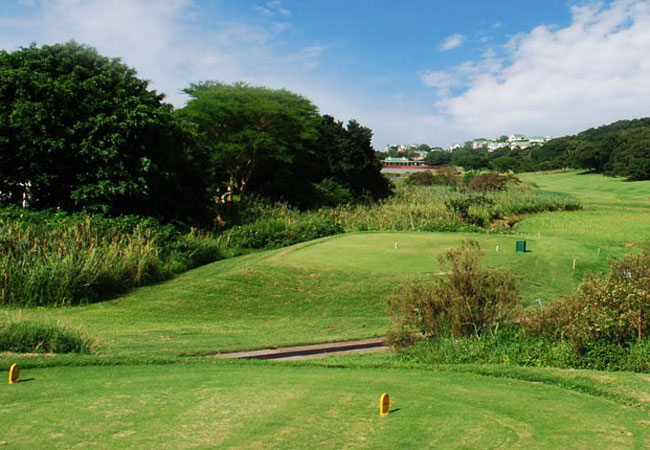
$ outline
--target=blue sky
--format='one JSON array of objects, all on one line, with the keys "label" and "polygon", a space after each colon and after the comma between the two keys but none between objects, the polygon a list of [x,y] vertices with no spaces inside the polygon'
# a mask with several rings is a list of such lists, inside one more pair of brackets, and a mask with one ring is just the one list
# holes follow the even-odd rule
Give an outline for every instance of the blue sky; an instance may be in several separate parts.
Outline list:
[{"label": "blue sky", "polygon": [[76,40],[94,46],[105,55],[118,56],[152,82],[153,87],[167,94],[169,101],[180,107],[186,99],[179,91],[191,82],[208,79],[230,82],[240,80],[276,88],[284,87],[307,96],[324,112],[343,120],[355,118],[375,131],[375,146],[380,148],[390,143],[426,142],[432,145],[448,145],[455,141],[513,133],[558,136],[624,118],[647,116],[650,97],[650,63],[645,62],[650,51],[650,0],[576,1],[543,0],[496,1],[480,0],[449,1],[329,0],[4,0],[0,2],[0,49],[13,50],[20,46]]}]

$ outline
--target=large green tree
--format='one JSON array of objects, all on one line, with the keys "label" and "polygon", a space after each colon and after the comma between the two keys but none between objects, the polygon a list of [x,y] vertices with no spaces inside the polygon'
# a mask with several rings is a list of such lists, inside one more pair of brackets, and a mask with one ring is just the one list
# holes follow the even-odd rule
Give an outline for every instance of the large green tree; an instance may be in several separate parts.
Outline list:
[{"label": "large green tree", "polygon": [[320,173],[320,178],[329,178],[349,190],[356,198],[376,200],[386,197],[392,192],[392,185],[381,173],[381,163],[376,156],[372,143],[372,131],[368,128],[361,125],[353,119],[346,125],[330,116],[326,115],[322,118],[319,128],[318,153],[315,161],[318,165]]},{"label": "large green tree", "polygon": [[210,81],[206,81],[189,86],[185,91],[190,97],[189,103],[178,113],[198,126],[202,144],[209,154],[212,173],[209,181],[213,189],[228,189],[243,196],[250,191],[266,194],[277,193],[279,181],[288,178],[286,173],[294,173],[290,170],[297,162],[306,160],[313,156],[313,145],[317,138],[318,110],[308,99],[283,89],[276,90],[248,85],[244,83],[227,84]]},{"label": "large green tree", "polygon": [[206,190],[202,183],[200,156],[193,152],[191,128],[173,116],[171,105],[163,103],[163,96],[148,88],[148,82],[137,78],[136,72],[116,59],[105,58],[92,48],[72,42],[39,47],[34,45],[12,52],[0,51],[0,203],[18,204],[27,190],[31,205],[38,208],[58,207],[68,210],[87,209],[115,214],[124,213],[148,214],[170,219],[198,218],[206,204]]}]

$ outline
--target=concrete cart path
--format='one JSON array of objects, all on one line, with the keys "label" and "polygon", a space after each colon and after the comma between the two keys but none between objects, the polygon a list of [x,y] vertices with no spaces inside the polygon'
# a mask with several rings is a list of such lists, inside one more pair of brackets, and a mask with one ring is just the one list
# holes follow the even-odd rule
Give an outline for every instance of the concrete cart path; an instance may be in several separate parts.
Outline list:
[{"label": "concrete cart path", "polygon": [[297,360],[319,358],[337,354],[342,354],[366,352],[373,352],[386,350],[391,348],[384,343],[384,337],[359,340],[290,347],[266,349],[242,352],[225,353],[214,355],[217,358],[250,359],[279,360]]}]

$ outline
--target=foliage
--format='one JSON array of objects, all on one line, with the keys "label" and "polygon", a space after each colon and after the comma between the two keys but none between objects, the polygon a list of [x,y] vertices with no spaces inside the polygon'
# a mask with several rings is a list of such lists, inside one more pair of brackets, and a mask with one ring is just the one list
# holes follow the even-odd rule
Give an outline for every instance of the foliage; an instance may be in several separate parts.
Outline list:
[{"label": "foliage", "polygon": [[447,165],[451,163],[451,152],[446,151],[442,150],[431,150],[424,159],[426,163],[431,166],[438,166]]},{"label": "foliage", "polygon": [[[206,81],[189,86],[184,92],[190,96],[189,102],[178,114],[197,125],[202,144],[210,155],[211,169],[209,184],[212,190],[229,188],[242,196],[251,190],[261,193],[268,189],[277,189],[272,179],[263,174],[289,167],[298,160],[310,158],[310,148],[316,139],[317,109],[310,101],[301,96],[285,90],[276,90],[239,83],[231,85],[210,81]],[[279,178],[283,178],[285,173],[275,173]]]},{"label": "foliage", "polygon": [[110,219],[99,215],[77,214],[69,215],[62,212],[29,212],[16,209],[0,210],[0,304],[28,306],[47,305],[70,305],[103,300],[134,286],[152,283],[168,278],[174,274],[220,258],[220,251],[217,239],[194,230],[184,234],[170,225],[162,225],[153,219],[132,216]]},{"label": "foliage", "polygon": [[515,184],[520,183],[519,179],[513,176],[504,176],[497,173],[491,173],[490,172],[476,175],[471,179],[467,185],[468,188],[473,191],[479,191],[483,192],[488,191],[497,191],[505,189],[510,184]]},{"label": "foliage", "polygon": [[394,318],[394,328],[409,331],[416,331],[425,337],[458,336],[481,335],[514,319],[520,305],[519,284],[513,276],[501,270],[482,267],[480,247],[477,241],[467,240],[460,247],[449,250],[440,257],[441,269],[450,271],[443,278],[415,282],[398,289],[388,302],[388,313]]},{"label": "foliage", "polygon": [[0,321],[0,351],[20,353],[92,353],[96,346],[94,341],[78,332],[63,328],[57,324],[48,324],[24,320],[11,320],[7,321]]},{"label": "foliage", "polygon": [[249,249],[267,249],[283,247],[344,232],[342,226],[334,220],[323,217],[314,216],[309,220],[304,220],[293,223],[282,220],[262,220],[249,224],[233,227],[225,232],[222,239],[230,249],[242,248]]},{"label": "foliage", "polygon": [[346,188],[330,178],[327,178],[315,185],[315,197],[318,205],[333,207],[340,205],[352,203],[354,199],[350,191]]},{"label": "foliage", "polygon": [[162,102],[163,96],[147,88],[149,83],[136,77],[136,72],[119,61],[101,56],[92,48],[70,42],[65,44],[38,47],[34,45],[12,52],[0,51],[0,168],[0,204],[20,204],[25,196],[31,206],[40,209],[55,207],[71,211],[84,209],[112,214],[133,213],[155,216],[159,218],[198,222],[205,219],[208,202],[202,174],[204,163],[201,154],[194,149],[192,127],[172,115],[172,107]]},{"label": "foliage", "polygon": [[349,190],[354,197],[360,199],[378,200],[388,197],[392,192],[392,185],[381,173],[381,164],[375,156],[375,152],[371,142],[372,138],[372,131],[353,120],[344,127],[342,122],[336,121],[333,117],[325,115],[320,121],[319,128],[318,149],[312,163],[316,165],[316,171],[321,179],[329,178]]},{"label": "foliage", "polygon": [[519,328],[515,326],[480,336],[471,336],[459,338],[442,337],[400,346],[399,360],[428,364],[489,364],[505,366],[548,367],[579,369],[627,371],[647,373],[650,369],[650,340],[645,340],[624,345],[606,344],[598,344],[583,354],[576,354],[566,340],[551,339],[544,337],[524,335]]},{"label": "foliage", "polygon": [[[547,211],[575,210],[581,208],[580,203],[570,196],[538,190],[522,185],[512,186],[505,190],[481,193],[477,193],[446,186],[415,186],[398,182],[394,195],[377,203],[346,204],[336,207],[302,212],[288,204],[248,201],[237,214],[239,223],[248,224],[258,221],[270,222],[280,220],[288,224],[303,222],[308,223],[313,220],[338,223],[345,232],[368,231],[477,231],[489,229],[509,230],[520,215]],[[457,180],[459,175],[455,172],[451,179]]]},{"label": "foliage", "polygon": [[613,262],[611,272],[605,277],[592,276],[582,283],[577,291],[571,295],[553,302],[542,312],[531,318],[530,333],[554,339],[566,339],[577,354],[583,355],[603,345],[625,345],[635,341],[640,342],[647,337],[650,329],[650,247],[646,247],[642,253],[633,253]]},{"label": "foliage", "polygon": [[434,172],[429,170],[420,172],[414,172],[407,175],[404,181],[406,185],[415,186],[430,186],[434,185],[451,186],[458,186],[460,179],[460,173],[452,167],[446,166],[440,168]]},{"label": "foliage", "polygon": [[286,90],[275,90],[238,83],[231,85],[213,82],[203,82],[191,86],[184,91],[192,97],[187,105],[178,112],[180,116],[194,123],[199,128],[200,142],[212,159],[209,184],[212,190],[220,193],[229,190],[243,197],[252,194],[273,201],[286,201],[303,209],[347,203],[353,200],[377,200],[391,194],[391,183],[381,175],[381,165],[371,144],[372,131],[353,120],[345,126],[330,116],[319,117],[317,109],[309,100]]}]

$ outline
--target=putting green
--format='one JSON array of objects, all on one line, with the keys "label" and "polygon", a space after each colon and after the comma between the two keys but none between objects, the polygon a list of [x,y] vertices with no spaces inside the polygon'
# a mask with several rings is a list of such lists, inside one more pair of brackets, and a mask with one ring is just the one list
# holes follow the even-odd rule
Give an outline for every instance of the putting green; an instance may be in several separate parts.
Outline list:
[{"label": "putting green", "polygon": [[[537,448],[641,448],[650,445],[647,414],[606,400],[541,384],[485,377],[471,374],[405,370],[336,369],[243,363],[237,364],[56,368],[25,371],[30,382],[0,386],[0,440],[10,448],[142,448]],[[391,394],[393,412],[388,417],[379,417],[378,405],[381,392]]]}]

